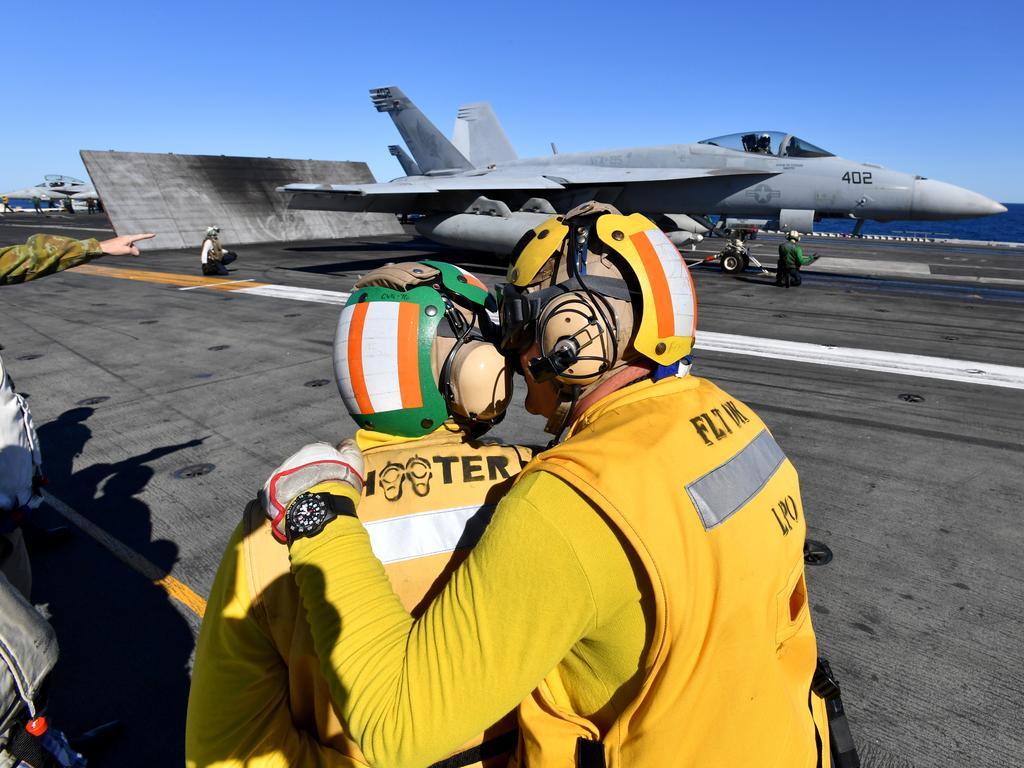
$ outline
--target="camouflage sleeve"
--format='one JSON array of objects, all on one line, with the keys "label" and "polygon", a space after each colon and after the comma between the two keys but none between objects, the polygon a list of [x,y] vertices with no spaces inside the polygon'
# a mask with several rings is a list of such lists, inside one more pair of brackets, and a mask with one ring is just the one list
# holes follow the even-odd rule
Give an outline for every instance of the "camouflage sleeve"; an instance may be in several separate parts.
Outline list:
[{"label": "camouflage sleeve", "polygon": [[25,282],[76,266],[104,255],[98,240],[90,239],[81,241],[54,235],[38,234],[31,237],[22,245],[0,247],[0,286]]}]

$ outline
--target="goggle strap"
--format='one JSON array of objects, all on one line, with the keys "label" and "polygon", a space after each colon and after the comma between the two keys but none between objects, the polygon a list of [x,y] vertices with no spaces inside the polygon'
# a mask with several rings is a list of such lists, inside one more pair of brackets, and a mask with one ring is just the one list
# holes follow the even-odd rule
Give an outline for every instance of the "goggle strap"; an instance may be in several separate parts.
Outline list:
[{"label": "goggle strap", "polygon": [[589,290],[607,297],[628,301],[632,300],[632,295],[626,282],[619,278],[587,275],[585,288],[576,277],[557,284],[567,291]]}]

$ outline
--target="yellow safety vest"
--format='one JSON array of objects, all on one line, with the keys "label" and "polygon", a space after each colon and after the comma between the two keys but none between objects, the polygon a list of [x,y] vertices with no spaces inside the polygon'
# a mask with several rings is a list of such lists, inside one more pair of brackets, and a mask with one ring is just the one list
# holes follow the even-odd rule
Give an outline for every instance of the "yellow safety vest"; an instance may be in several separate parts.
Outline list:
[{"label": "yellow safety vest", "polygon": [[[816,642],[808,607],[803,560],[805,521],[796,471],[752,409],[704,379],[674,378],[638,384],[607,397],[582,416],[565,442],[537,456],[522,473],[544,471],[558,476],[588,498],[632,545],[649,579],[654,611],[640,692],[605,734],[570,709],[564,687],[572,684],[556,669],[520,707],[520,760],[530,767],[600,764],[601,751],[608,768],[647,766],[778,766],[782,768],[814,767],[817,761],[816,726],[809,708],[810,686],[816,663]],[[581,761],[577,752],[598,750],[598,762]]]},{"label": "yellow safety vest", "polygon": [[[486,445],[469,441],[464,434],[443,428],[419,440],[397,440],[364,450],[366,483],[358,514],[369,532],[372,545],[404,607],[415,615],[445,584],[449,575],[463,561],[489,520],[494,507],[484,499],[501,499],[531,455],[530,449],[517,446]],[[270,536],[260,506],[252,503],[245,516],[244,557],[258,608],[263,612],[279,653],[287,663],[289,682],[288,703],[295,726],[316,735],[317,740],[366,765],[367,761],[355,743],[348,739],[332,705],[328,684],[323,675],[295,581],[290,575],[288,551]],[[455,752],[461,752],[515,730],[515,713],[511,714]],[[514,739],[506,753],[468,765],[490,768],[505,767],[515,747]]]}]

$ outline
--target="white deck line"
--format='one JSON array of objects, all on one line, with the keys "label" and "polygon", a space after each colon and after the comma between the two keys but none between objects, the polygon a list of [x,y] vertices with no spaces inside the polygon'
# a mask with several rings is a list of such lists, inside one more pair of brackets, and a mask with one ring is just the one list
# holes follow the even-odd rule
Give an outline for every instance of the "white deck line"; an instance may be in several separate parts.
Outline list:
[{"label": "white deck line", "polygon": [[242,294],[257,295],[266,297],[340,305],[344,305],[351,294],[343,292],[270,284],[265,285],[243,288],[232,291],[233,295]]},{"label": "white deck line", "polygon": [[[1024,368],[962,360],[932,357],[874,350],[830,346],[720,333],[698,330],[696,348],[701,350],[871,371],[882,373],[911,376],[1017,389],[1024,389]],[[233,290],[232,295],[242,294],[337,305],[342,305],[349,299],[350,293],[280,285],[263,285]]]},{"label": "white deck line", "polygon": [[254,278],[250,278],[246,279],[243,279],[200,285],[179,288],[179,290],[183,291],[217,287],[229,284],[234,284],[248,282],[252,282]]},{"label": "white deck line", "polygon": [[803,269],[807,272],[816,271],[837,273],[919,275],[927,276],[931,274],[929,265],[925,264],[906,262],[896,262],[885,260],[873,260],[830,257],[823,257]]},{"label": "white deck line", "polygon": [[871,350],[804,343],[718,333],[698,330],[696,338],[696,349],[742,355],[780,359],[798,362],[856,369],[1017,389],[1024,389],[1024,368],[962,360]]}]

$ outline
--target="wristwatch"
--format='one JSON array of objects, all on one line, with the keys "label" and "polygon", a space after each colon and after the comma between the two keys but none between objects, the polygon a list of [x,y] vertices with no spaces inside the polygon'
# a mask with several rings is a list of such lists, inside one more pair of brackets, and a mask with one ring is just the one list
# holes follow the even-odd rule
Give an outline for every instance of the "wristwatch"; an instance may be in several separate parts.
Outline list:
[{"label": "wristwatch", "polygon": [[356,517],[356,508],[352,501],[346,497],[323,492],[317,493],[304,492],[297,497],[288,508],[286,519],[287,540],[293,541],[299,538],[312,537],[320,533],[331,521],[340,516]]}]

